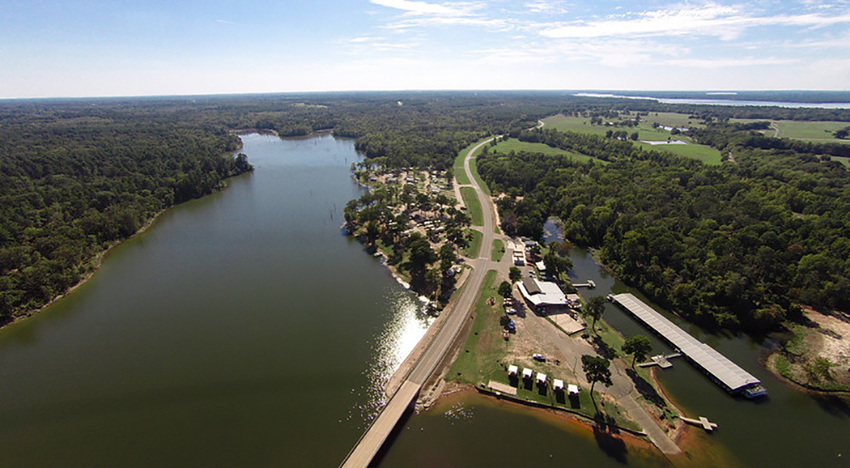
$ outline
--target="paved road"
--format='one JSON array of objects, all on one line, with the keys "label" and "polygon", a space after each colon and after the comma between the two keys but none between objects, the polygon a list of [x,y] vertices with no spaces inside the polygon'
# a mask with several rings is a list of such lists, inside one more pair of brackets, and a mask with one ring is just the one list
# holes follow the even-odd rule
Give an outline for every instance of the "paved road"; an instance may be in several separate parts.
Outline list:
[{"label": "paved road", "polygon": [[470,168],[471,155],[490,140],[487,140],[472,148],[464,161],[464,168],[479,199],[483,213],[483,239],[479,258],[472,261],[473,270],[454,308],[443,312],[449,314],[443,326],[439,331],[400,387],[370,426],[343,463],[342,467],[365,467],[369,465],[406,410],[417,397],[422,386],[443,359],[465,322],[469,320],[471,310],[490,265],[490,255],[495,228],[494,224],[493,205],[474,178]]}]

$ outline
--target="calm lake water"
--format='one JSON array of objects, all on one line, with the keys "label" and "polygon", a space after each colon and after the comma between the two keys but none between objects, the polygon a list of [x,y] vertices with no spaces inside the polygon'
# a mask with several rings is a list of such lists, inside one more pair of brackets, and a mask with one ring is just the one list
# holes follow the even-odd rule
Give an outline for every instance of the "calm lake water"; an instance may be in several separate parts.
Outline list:
[{"label": "calm lake water", "polygon": [[352,141],[324,137],[299,140],[253,135],[244,137],[244,151],[256,168],[255,173],[234,179],[226,190],[167,211],[151,230],[112,250],[100,272],[82,288],[34,317],[0,331],[0,466],[336,466],[347,454],[381,402],[380,386],[427,328],[419,300],[399,285],[358,243],[341,235],[342,207],[360,194],[347,169],[357,158]]},{"label": "calm lake water", "polygon": [[[401,287],[359,244],[340,234],[343,204],[360,194],[347,169],[357,159],[352,142],[327,136],[298,140],[252,135],[243,137],[245,153],[256,167],[255,173],[234,179],[226,190],[168,211],[150,231],[113,249],[99,274],[76,292],[32,318],[0,331],[0,466],[336,466],[342,461],[382,402],[380,387],[428,327],[417,298]],[[704,415],[721,425],[716,435],[696,434],[703,446],[727,463],[757,466],[833,466],[850,457],[850,411],[844,406],[799,392],[772,377],[758,362],[765,348],[743,337],[706,335],[694,326],[685,327],[764,381],[772,396],[762,403],[734,400],[682,360],[660,376],[670,394],[690,415]],[[451,398],[432,410],[406,419],[383,460],[383,466],[461,466],[580,463],[589,466],[664,465],[666,460],[596,436],[585,428],[471,395]],[[629,290],[604,272],[585,251],[573,251],[576,279],[595,279],[596,295]],[[648,332],[610,304],[605,318],[628,335]]]}]

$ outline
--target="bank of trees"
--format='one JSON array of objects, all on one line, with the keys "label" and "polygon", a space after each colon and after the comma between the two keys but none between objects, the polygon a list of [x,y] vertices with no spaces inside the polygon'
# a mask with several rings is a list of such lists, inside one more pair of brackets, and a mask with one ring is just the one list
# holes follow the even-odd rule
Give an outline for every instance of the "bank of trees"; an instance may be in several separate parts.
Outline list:
[{"label": "bank of trees", "polygon": [[741,144],[752,135],[723,125],[713,131],[728,143],[723,151],[733,151],[738,165],[706,166],[691,160],[627,147],[630,143],[552,131],[534,132],[539,142],[555,143],[559,147],[590,148],[589,153],[602,155],[610,164],[578,163],[568,158],[521,153],[508,156],[486,155],[479,158],[479,171],[495,193],[503,192],[509,195],[498,201],[503,226],[508,233],[537,235],[547,217],[556,215],[564,221],[564,235],[575,243],[600,249],[601,259],[625,280],[646,292],[651,298],[702,324],[765,330],[799,313],[796,303],[824,309],[850,309],[850,173],[838,163],[817,154],[799,152],[791,148],[766,150]]},{"label": "bank of trees", "polygon": [[133,235],[159,211],[174,204],[205,195],[221,187],[224,179],[251,169],[244,155],[232,157],[226,154],[239,148],[239,139],[220,126],[215,128],[174,120],[167,112],[153,113],[131,108],[35,104],[25,102],[0,108],[0,265],[0,323],[43,305],[75,284],[94,267],[94,257],[112,243]]}]

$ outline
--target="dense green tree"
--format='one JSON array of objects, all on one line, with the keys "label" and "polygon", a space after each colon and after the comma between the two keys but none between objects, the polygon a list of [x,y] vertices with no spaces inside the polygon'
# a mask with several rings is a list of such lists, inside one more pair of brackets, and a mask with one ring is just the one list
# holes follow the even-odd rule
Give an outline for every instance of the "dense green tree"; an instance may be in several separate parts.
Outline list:
[{"label": "dense green tree", "polygon": [[507,298],[511,297],[512,293],[512,288],[511,284],[507,281],[502,281],[498,288],[498,292],[503,298]]},{"label": "dense green tree", "polygon": [[621,349],[622,349],[624,353],[632,355],[633,359],[630,367],[634,368],[636,361],[643,361],[651,351],[652,347],[651,342],[646,336],[640,335],[635,335],[626,339]]},{"label": "dense green tree", "polygon": [[584,309],[585,314],[592,319],[592,330],[595,331],[595,325],[597,320],[601,318],[604,312],[605,308],[605,299],[601,296],[592,296],[587,302]]},{"label": "dense green tree", "polygon": [[522,277],[522,273],[520,269],[514,266],[512,266],[509,270],[509,278],[512,282],[516,282],[520,280]]},{"label": "dense green tree", "polygon": [[546,267],[547,273],[551,274],[554,278],[558,279],[562,273],[567,273],[573,266],[572,261],[568,258],[562,257],[553,250],[551,250],[544,256],[543,261]]},{"label": "dense green tree", "polygon": [[610,362],[607,358],[589,355],[581,355],[582,368],[585,373],[587,381],[591,383],[590,394],[595,406],[596,404],[593,395],[593,391],[596,383],[600,383],[609,388],[613,383],[611,379]]}]

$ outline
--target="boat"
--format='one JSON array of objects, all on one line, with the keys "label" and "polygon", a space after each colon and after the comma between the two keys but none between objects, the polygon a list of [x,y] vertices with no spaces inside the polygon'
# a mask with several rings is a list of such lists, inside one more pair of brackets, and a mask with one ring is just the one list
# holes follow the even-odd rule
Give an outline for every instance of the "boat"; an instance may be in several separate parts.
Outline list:
[{"label": "boat", "polygon": [[757,385],[750,386],[743,389],[742,394],[745,398],[749,399],[753,399],[765,397],[768,395],[768,390],[761,385],[757,384]]}]

